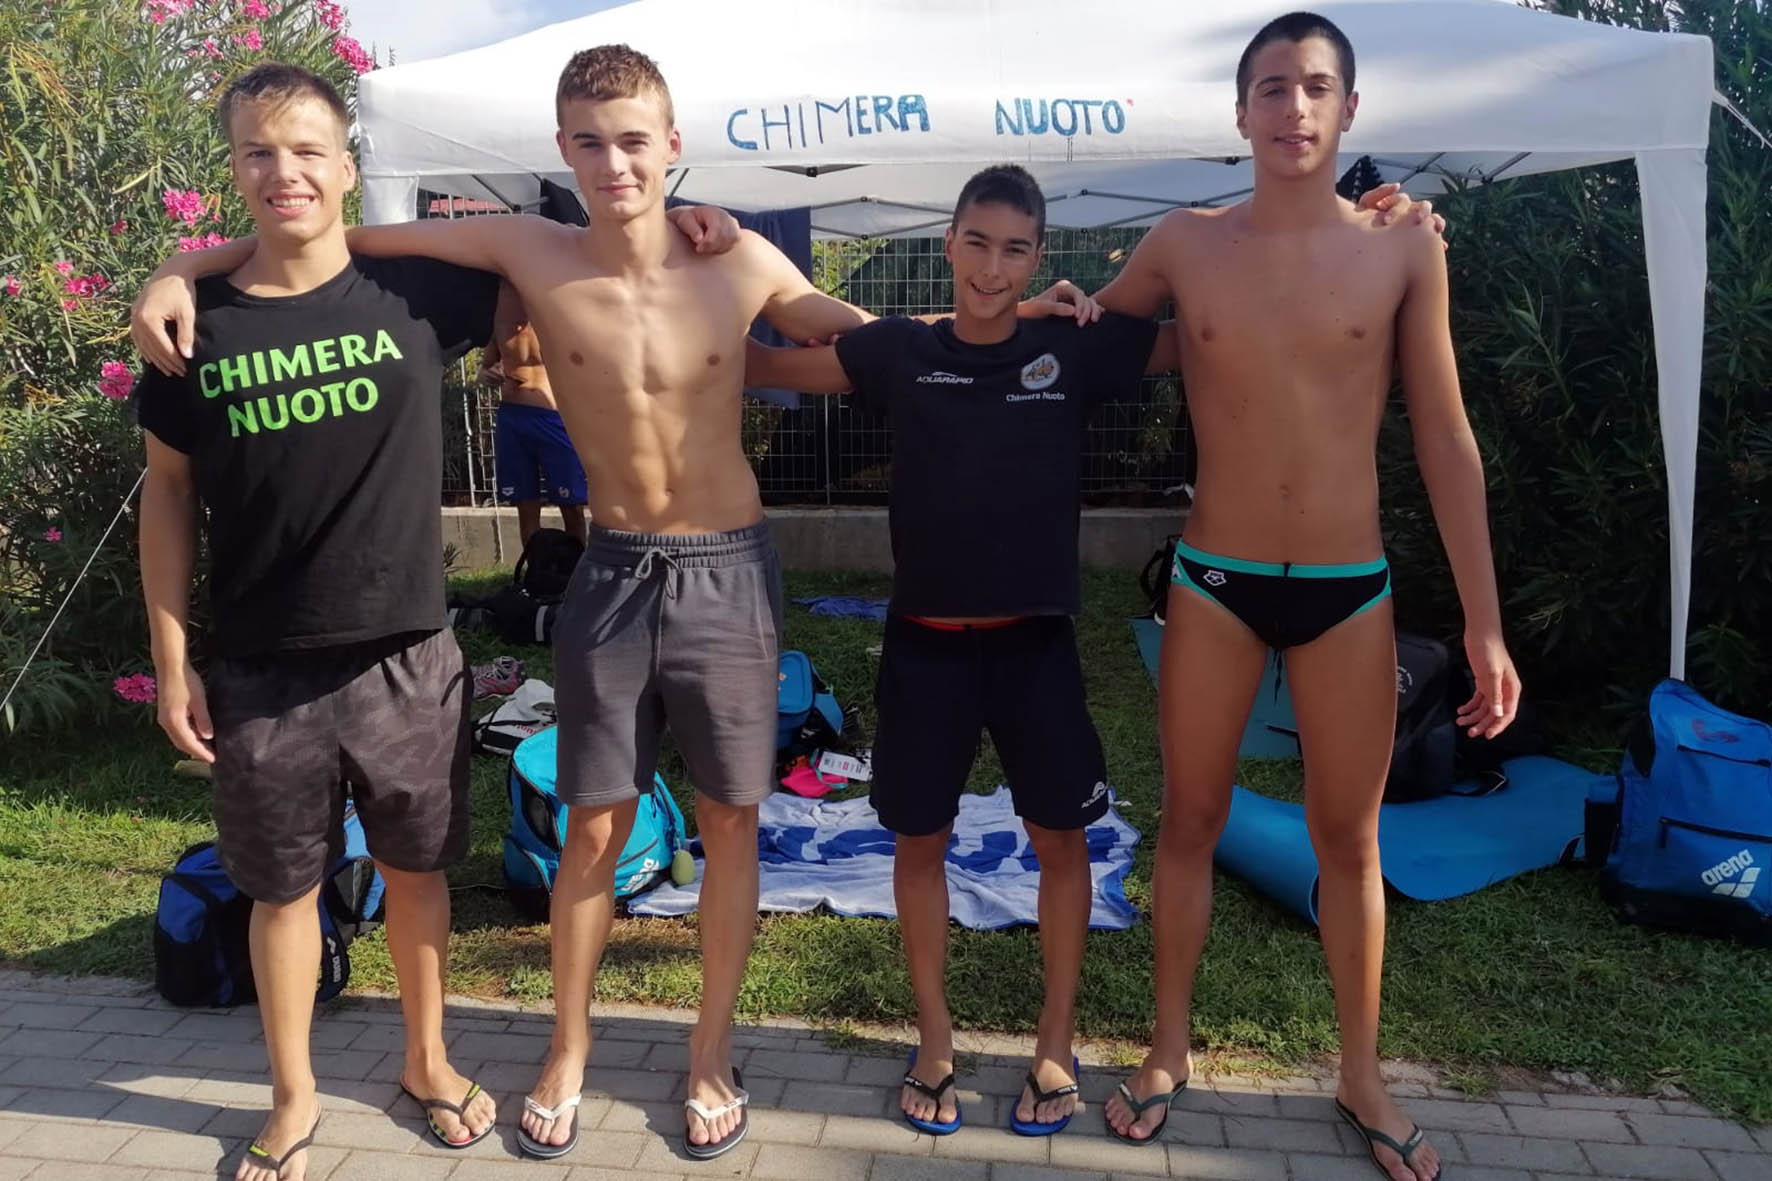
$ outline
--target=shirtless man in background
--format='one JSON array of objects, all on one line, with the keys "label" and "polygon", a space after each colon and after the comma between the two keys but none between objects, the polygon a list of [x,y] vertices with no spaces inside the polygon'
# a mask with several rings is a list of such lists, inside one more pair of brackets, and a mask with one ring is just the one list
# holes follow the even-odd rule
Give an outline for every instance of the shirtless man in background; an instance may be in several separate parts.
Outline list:
[{"label": "shirtless man in background", "polygon": [[582,544],[587,541],[585,474],[556,405],[536,334],[513,288],[501,282],[493,336],[482,350],[480,380],[500,386],[500,403],[497,416],[496,443],[498,499],[517,507],[521,547],[526,546],[540,525],[542,505],[550,502],[560,509],[564,530]]},{"label": "shirtless man in background", "polygon": [[1465,644],[1477,691],[1459,712],[1459,724],[1490,738],[1512,722],[1521,688],[1503,639],[1487,523],[1482,462],[1464,411],[1449,330],[1447,271],[1441,241],[1427,225],[1387,233],[1335,193],[1337,146],[1356,113],[1353,52],[1341,30],[1313,14],[1292,13],[1263,28],[1245,50],[1238,71],[1237,119],[1256,167],[1253,197],[1229,209],[1173,212],[1152,229],[1099,300],[1108,310],[1148,317],[1173,299],[1188,406],[1198,442],[1197,492],[1173,571],[1160,673],[1160,723],[1165,773],[1163,817],[1154,866],[1155,1024],[1151,1053],[1104,1110],[1111,1131],[1138,1144],[1154,1141],[1188,1077],[1190,991],[1210,922],[1213,850],[1228,814],[1240,737],[1271,646],[1284,654],[1306,764],[1306,819],[1321,872],[1321,930],[1342,1038],[1338,1109],[1365,1137],[1377,1168],[1394,1181],[1431,1181],[1440,1172],[1437,1154],[1385,1092],[1376,1055],[1385,916],[1376,827],[1395,727],[1395,648],[1389,577],[1379,526],[1375,447],[1395,364],[1400,370],[1416,452],[1466,616]]}]

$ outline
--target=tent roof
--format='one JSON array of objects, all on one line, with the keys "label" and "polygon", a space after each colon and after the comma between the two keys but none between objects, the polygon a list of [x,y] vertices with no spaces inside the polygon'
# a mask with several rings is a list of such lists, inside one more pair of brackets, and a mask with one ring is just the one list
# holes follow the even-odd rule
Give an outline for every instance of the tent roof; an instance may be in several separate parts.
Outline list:
[{"label": "tent roof", "polygon": [[[1054,226],[1144,225],[1174,206],[1240,199],[1250,183],[1232,116],[1236,59],[1251,32],[1290,5],[1209,0],[1108,0],[1084,7],[1062,0],[759,0],[741,11],[715,0],[637,0],[476,50],[373,72],[360,80],[359,117],[370,220],[410,219],[415,187],[524,205],[535,200],[542,176],[571,185],[553,140],[552,93],[560,68],[577,48],[624,41],[656,57],[672,89],[685,152],[673,183],[677,196],[752,210],[810,205],[823,235],[931,233],[969,173],[985,162],[1023,162],[1046,188]],[[1409,176],[1411,191],[1432,192],[1454,177],[1480,180],[1627,158],[1642,150],[1705,147],[1712,85],[1710,44],[1700,37],[1639,32],[1536,12],[1501,0],[1322,0],[1314,8],[1342,25],[1356,48],[1362,107],[1343,144],[1348,160],[1369,153],[1389,180]]]}]

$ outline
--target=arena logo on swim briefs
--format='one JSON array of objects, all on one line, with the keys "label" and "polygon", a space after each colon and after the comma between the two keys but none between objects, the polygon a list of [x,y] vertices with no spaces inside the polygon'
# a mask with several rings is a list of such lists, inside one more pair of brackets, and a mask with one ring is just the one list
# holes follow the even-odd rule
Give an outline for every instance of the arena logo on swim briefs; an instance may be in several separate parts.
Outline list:
[{"label": "arena logo on swim briefs", "polygon": [[1095,135],[1098,128],[1107,134],[1118,135],[1124,132],[1127,122],[1126,107],[1133,105],[1131,101],[1071,98],[1034,99],[1019,97],[1009,100],[998,100],[995,109],[996,135],[1034,136],[1050,134],[1066,137]]},{"label": "arena logo on swim briefs", "polygon": [[884,95],[850,95],[834,102],[816,100],[738,108],[730,113],[725,127],[730,145],[745,151],[771,151],[801,149],[825,144],[829,141],[896,132],[929,132],[931,123],[923,94]]}]

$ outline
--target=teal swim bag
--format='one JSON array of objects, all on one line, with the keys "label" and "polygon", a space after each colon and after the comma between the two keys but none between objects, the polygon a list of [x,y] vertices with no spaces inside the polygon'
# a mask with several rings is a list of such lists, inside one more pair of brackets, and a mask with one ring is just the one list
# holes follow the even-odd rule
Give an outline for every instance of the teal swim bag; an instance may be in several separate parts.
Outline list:
[{"label": "teal swim bag", "polygon": [[1721,710],[1684,682],[1664,680],[1651,693],[1647,716],[1628,744],[1614,784],[1590,794],[1587,807],[1588,860],[1603,863],[1602,884],[1608,898],[1623,920],[1772,944],[1772,725]]},{"label": "teal swim bag", "polygon": [[[508,779],[512,816],[503,844],[503,869],[509,896],[520,911],[539,919],[546,918],[566,834],[568,809],[556,792],[557,728],[551,727],[520,741],[512,756]],[[622,900],[648,889],[669,872],[673,855],[685,845],[686,821],[662,778],[655,774],[651,790],[639,797],[633,829],[616,866],[615,897]]]}]

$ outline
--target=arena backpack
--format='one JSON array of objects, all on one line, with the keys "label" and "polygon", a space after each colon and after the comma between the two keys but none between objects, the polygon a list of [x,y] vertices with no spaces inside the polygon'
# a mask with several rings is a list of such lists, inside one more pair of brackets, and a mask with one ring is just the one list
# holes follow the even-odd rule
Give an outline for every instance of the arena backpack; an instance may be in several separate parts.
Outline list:
[{"label": "arena backpack", "polygon": [[[213,842],[205,841],[188,848],[162,880],[153,935],[156,991],[173,1005],[228,1007],[257,1000],[247,942],[253,901],[237,889],[222,868]],[[384,884],[367,850],[362,828],[353,806],[347,803],[343,825],[345,848],[321,886],[318,909],[323,943],[316,1001],[330,1000],[342,991],[350,978],[349,943],[380,917]]]}]

